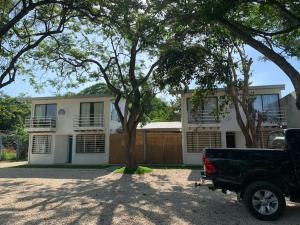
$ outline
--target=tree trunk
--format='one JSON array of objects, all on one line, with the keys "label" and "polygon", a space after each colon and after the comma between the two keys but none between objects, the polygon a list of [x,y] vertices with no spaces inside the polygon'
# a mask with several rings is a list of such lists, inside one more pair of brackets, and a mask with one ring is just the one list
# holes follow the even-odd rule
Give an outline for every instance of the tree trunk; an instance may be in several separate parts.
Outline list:
[{"label": "tree trunk", "polygon": [[245,140],[246,144],[245,142],[246,148],[254,148],[255,147],[253,142],[251,138],[248,136],[243,135],[245,136]]},{"label": "tree trunk", "polygon": [[278,66],[289,78],[294,86],[296,94],[296,105],[299,111],[300,109],[300,74],[285,58],[274,51],[255,39],[245,31],[241,29],[234,24],[222,18],[217,21],[226,27],[226,28],[236,36],[244,41],[244,42],[258,51]]},{"label": "tree trunk", "polygon": [[300,110],[300,84],[298,89],[296,86],[295,90],[296,96],[296,105],[298,110]]},{"label": "tree trunk", "polygon": [[126,168],[132,170],[136,169],[137,167],[137,163],[135,157],[136,136],[136,127],[132,127],[125,130],[125,137],[127,141],[126,146],[126,157],[127,161],[126,162]]}]

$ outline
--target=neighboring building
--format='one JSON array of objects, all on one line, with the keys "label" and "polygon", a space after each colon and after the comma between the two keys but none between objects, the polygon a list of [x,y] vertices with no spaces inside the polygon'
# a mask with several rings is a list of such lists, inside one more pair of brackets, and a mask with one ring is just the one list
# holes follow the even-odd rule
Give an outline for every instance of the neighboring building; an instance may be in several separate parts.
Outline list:
[{"label": "neighboring building", "polygon": [[[202,150],[206,147],[220,147],[245,148],[245,139],[237,123],[233,106],[229,106],[227,115],[223,118],[221,117],[217,118],[217,115],[213,115],[213,112],[218,108],[219,98],[220,96],[224,95],[224,89],[218,89],[215,95],[209,97],[199,105],[200,106],[196,112],[192,112],[192,102],[191,104],[192,90],[182,94],[181,110],[182,114],[182,129],[183,161],[184,164],[201,164]],[[279,99],[281,98],[281,90],[284,90],[285,86],[283,85],[269,85],[265,86],[255,86],[251,87],[252,93],[257,96],[256,100],[254,102],[254,107],[257,111],[264,112],[264,121],[262,125],[261,147],[266,147],[267,137],[270,132],[286,126],[285,111],[280,105]]]},{"label": "neighboring building", "polygon": [[32,104],[31,117],[26,120],[26,128],[29,134],[29,147],[28,160],[30,164],[46,164],[63,163],[86,164],[105,164],[109,163],[109,137],[110,133],[114,133],[120,126],[116,113],[112,104],[112,96],[71,96],[69,97],[48,97],[34,98],[30,99]]},{"label": "neighboring building", "polygon": [[287,127],[290,128],[300,128],[300,111],[297,109],[296,104],[296,96],[295,92],[293,92],[289,94],[281,99],[280,100],[281,105],[286,108],[286,117]]}]

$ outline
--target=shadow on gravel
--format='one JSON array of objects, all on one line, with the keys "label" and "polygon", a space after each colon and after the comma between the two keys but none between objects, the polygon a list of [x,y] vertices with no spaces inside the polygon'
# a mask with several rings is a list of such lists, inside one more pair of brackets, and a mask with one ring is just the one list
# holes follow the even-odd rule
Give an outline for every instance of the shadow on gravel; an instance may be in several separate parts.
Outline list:
[{"label": "shadow on gravel", "polygon": [[82,180],[80,179],[89,180],[94,179],[98,177],[105,176],[109,174],[117,168],[115,167],[107,167],[109,168],[99,169],[92,169],[87,168],[77,169],[72,168],[72,169],[68,168],[64,169],[65,168],[1,168],[0,171],[0,178],[12,178],[10,179],[19,178],[37,178],[60,179],[77,179]]},{"label": "shadow on gravel", "polygon": [[[98,176],[93,180],[79,180],[75,181],[71,180],[64,183],[56,188],[44,185],[35,191],[31,191],[32,187],[29,182],[20,183],[16,183],[12,180],[8,180],[6,185],[24,185],[23,191],[27,194],[18,197],[17,201],[24,203],[23,207],[17,208],[13,205],[2,206],[0,214],[0,224],[14,224],[14,222],[23,219],[22,215],[31,211],[45,213],[45,216],[40,216],[22,223],[26,225],[33,224],[99,224],[103,225],[118,224],[188,224],[196,225],[201,224],[209,225],[210,224],[228,224],[232,225],[245,224],[269,224],[254,219],[247,213],[243,205],[218,192],[210,192],[204,186],[196,189],[191,185],[185,186],[170,184],[168,176],[151,174],[142,176],[122,175],[110,180],[104,179],[100,176],[108,173],[101,170]],[[271,224],[294,224],[290,222],[294,220],[295,224],[299,224],[300,218],[299,214],[300,210],[299,206],[288,208],[284,217],[280,220]],[[88,175],[76,173],[76,177]]]}]

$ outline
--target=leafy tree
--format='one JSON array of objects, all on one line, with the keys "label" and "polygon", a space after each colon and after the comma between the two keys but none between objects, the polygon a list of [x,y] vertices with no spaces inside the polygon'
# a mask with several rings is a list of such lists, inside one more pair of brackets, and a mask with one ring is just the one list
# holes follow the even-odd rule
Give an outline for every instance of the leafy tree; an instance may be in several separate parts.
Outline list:
[{"label": "leafy tree", "polygon": [[[99,15],[93,10],[93,6],[97,5],[94,1],[84,0],[82,1],[74,0],[3,0],[0,3],[0,89],[7,85],[11,84],[15,80],[17,73],[29,74],[28,64],[34,63],[26,54],[34,49],[47,38],[55,38],[55,35],[62,33],[65,30],[67,22],[78,16],[84,16],[92,19]],[[34,76],[31,73],[31,82],[35,82]],[[97,3],[101,3],[101,1],[97,1]]]},{"label": "leafy tree", "polygon": [[[251,58],[247,57],[243,46],[234,45],[227,48],[227,60],[229,68],[229,72],[224,81],[225,85],[226,93],[229,100],[233,105],[235,110],[236,118],[238,124],[245,138],[246,143],[246,147],[258,147],[261,135],[261,126],[263,121],[262,112],[258,112],[254,109],[253,104],[255,97],[251,92],[250,87],[251,66],[253,62]],[[237,54],[237,60],[235,60],[234,54]]]},{"label": "leafy tree", "polygon": [[[191,80],[195,81],[197,85],[197,89],[194,93],[192,99],[195,112],[199,106],[199,103],[209,95],[213,94],[217,88],[221,85],[225,88],[225,95],[220,98],[219,105],[213,114],[218,118],[220,114],[224,116],[228,113],[228,106],[232,105],[235,111],[237,122],[245,138],[247,147],[258,147],[261,135],[261,126],[264,119],[264,112],[259,112],[254,109],[253,104],[256,97],[250,88],[250,82],[252,59],[247,56],[244,49],[244,45],[233,41],[227,40],[222,47],[216,47],[211,49],[211,53],[207,54],[205,47],[200,48],[199,45],[191,46],[184,48],[179,43],[177,48],[171,48],[163,52],[161,63],[157,71],[156,80],[163,89],[167,85],[171,89],[180,89],[188,85]],[[186,74],[189,75],[187,80]],[[271,121],[276,123],[279,121]]]},{"label": "leafy tree", "polygon": [[[166,121],[176,121],[180,120],[179,109],[180,111],[180,99],[179,102],[179,106],[178,104],[178,100],[172,101],[174,102],[169,103],[157,97],[155,97],[149,102],[150,107],[147,107],[147,111],[145,111],[145,118],[143,118],[144,123],[145,122],[153,122],[157,121],[161,122]],[[105,83],[98,83],[96,84],[91,86],[84,89],[77,94],[80,95],[99,95],[106,94],[114,96],[113,95],[113,94],[110,90]],[[71,93],[72,95],[76,95],[75,93]]]},{"label": "leafy tree", "polygon": [[1,116],[0,125],[0,130],[8,131],[12,131],[18,133],[23,134],[25,118],[30,115],[30,108],[28,104],[20,101],[16,98],[12,98],[6,95],[2,94],[0,96],[0,118]]},{"label": "leafy tree", "polygon": [[169,117],[169,121],[181,121],[181,98],[179,96],[175,96],[175,99],[170,101]]},{"label": "leafy tree", "polygon": [[104,95],[108,94],[107,95],[111,94],[112,96],[112,92],[111,91],[105,83],[98,83],[96,84],[91,86],[84,89],[77,94],[82,95]]},{"label": "leafy tree", "polygon": [[[299,58],[300,54],[299,40],[300,28],[300,5],[299,1],[282,0],[268,0],[260,1],[252,0],[248,1],[238,0],[225,0],[209,1],[205,0],[199,1],[192,0],[190,1],[175,1],[167,7],[167,17],[172,24],[174,33],[174,39],[184,38],[188,42],[193,44],[197,43],[201,46],[206,45],[207,54],[209,54],[209,44],[215,43],[215,38],[228,37],[235,38],[254,48],[269,60],[276,64],[289,78],[294,85],[297,97],[296,105],[300,110],[300,73],[287,59],[291,57]],[[194,41],[195,37],[198,41]]]},{"label": "leafy tree", "polygon": [[[151,82],[152,74],[158,64],[156,57],[158,47],[164,39],[164,28],[160,7],[160,1],[150,1],[125,0],[121,1],[109,1],[103,2],[99,10],[103,16],[91,21],[82,19],[72,26],[77,27],[81,32],[71,33],[67,36],[62,36],[54,41],[49,40],[45,45],[41,45],[42,51],[37,52],[38,59],[45,58],[43,61],[45,68],[56,69],[59,73],[63,75],[63,79],[76,75],[77,80],[84,82],[88,79],[94,78],[97,81],[104,81],[115,97],[114,105],[119,116],[126,139],[127,165],[128,168],[136,168],[137,166],[134,154],[136,135],[136,128],[139,122],[144,118],[144,114],[150,106],[148,104],[154,96],[155,90]],[[125,107],[123,111],[119,105],[121,99],[125,99]],[[147,62],[144,61],[148,58]]]},{"label": "leafy tree", "polygon": [[173,109],[171,105],[167,102],[159,98],[156,97],[152,99],[150,103],[151,107],[149,108],[148,112],[145,113],[146,119],[147,120],[150,122],[160,122],[173,121],[175,116],[174,117],[175,112],[173,112]]}]

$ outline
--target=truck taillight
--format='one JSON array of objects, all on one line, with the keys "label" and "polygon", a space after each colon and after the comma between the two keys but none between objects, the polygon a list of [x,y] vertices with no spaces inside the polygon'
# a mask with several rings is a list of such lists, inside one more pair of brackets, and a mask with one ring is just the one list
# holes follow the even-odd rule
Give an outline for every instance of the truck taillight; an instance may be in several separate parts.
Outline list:
[{"label": "truck taillight", "polygon": [[203,156],[203,158],[204,170],[206,175],[212,174],[216,172],[216,168],[206,155],[205,153]]}]

